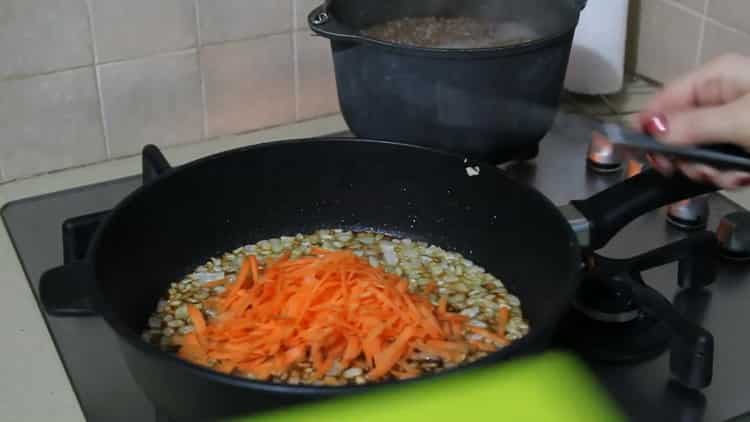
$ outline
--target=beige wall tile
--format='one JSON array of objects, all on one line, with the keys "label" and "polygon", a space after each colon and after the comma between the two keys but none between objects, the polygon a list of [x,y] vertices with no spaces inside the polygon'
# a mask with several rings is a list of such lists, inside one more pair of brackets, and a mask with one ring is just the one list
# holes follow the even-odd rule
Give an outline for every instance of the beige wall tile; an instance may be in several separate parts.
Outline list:
[{"label": "beige wall tile", "polygon": [[745,32],[750,34],[750,1],[746,0],[710,0],[707,15],[725,24],[732,26]]},{"label": "beige wall tile", "polygon": [[199,11],[200,15],[201,39],[202,43],[213,43],[230,40],[238,40],[287,31],[291,29],[292,23],[292,0],[198,0]]},{"label": "beige wall tile", "polygon": [[1,0],[0,5],[0,79],[17,75],[29,75],[90,64],[93,62],[93,52],[86,5],[84,0]]},{"label": "beige wall tile", "polygon": [[294,33],[296,45],[298,69],[297,74],[297,119],[302,120],[339,112],[339,106],[330,43],[327,39],[311,35],[307,30]]},{"label": "beige wall tile", "polygon": [[301,29],[310,29],[307,20],[307,16],[311,11],[324,3],[324,0],[294,0],[294,12],[295,16],[294,21],[295,24],[294,29],[298,30]]},{"label": "beige wall tile", "polygon": [[79,69],[24,79],[10,80],[0,82],[0,151],[0,164],[3,168],[5,177],[9,179],[105,160],[105,147],[93,67]]},{"label": "beige wall tile", "polygon": [[658,81],[666,81],[674,78],[693,68],[697,53],[701,22],[701,18],[674,5],[661,0],[644,0],[640,2],[636,39],[632,45],[636,46],[635,69],[638,73]]},{"label": "beige wall tile", "polygon": [[750,55],[750,35],[746,34],[742,32],[719,25],[709,21],[706,24],[703,46],[700,59],[702,63],[726,53],[737,53]]},{"label": "beige wall tile", "polygon": [[108,64],[99,66],[104,116],[106,123],[111,158],[137,154],[145,144],[155,144],[159,146],[168,146],[201,140],[203,128],[203,114],[197,53],[194,51]]},{"label": "beige wall tile", "polygon": [[291,34],[279,34],[248,41],[243,41],[205,47],[201,48],[201,66],[204,78],[208,125],[208,136],[214,136],[235,133],[290,122],[295,118],[294,71]]},{"label": "beige wall tile", "polygon": [[197,32],[194,0],[161,0],[157,1],[147,0],[92,0],[92,6],[95,37],[99,62],[104,62],[144,56],[159,52],[166,52],[194,47],[196,43]]}]

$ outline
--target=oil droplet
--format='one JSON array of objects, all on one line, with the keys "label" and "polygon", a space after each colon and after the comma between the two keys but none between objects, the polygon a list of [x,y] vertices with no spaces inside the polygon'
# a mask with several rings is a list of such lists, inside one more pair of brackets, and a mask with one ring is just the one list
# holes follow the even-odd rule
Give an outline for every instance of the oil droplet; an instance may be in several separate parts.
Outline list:
[{"label": "oil droplet", "polygon": [[452,188],[448,188],[447,192],[448,196],[452,196],[454,194],[454,190]]},{"label": "oil droplet", "polygon": [[401,189],[402,192],[404,193],[408,192],[408,187],[406,186],[402,186]]}]

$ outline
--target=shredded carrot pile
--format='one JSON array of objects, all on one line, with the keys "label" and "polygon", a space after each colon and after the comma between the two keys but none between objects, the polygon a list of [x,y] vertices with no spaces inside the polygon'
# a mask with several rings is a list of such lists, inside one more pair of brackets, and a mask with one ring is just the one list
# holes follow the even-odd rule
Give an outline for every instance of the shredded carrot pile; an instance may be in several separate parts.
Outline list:
[{"label": "shredded carrot pile", "polygon": [[188,309],[194,330],[180,339],[179,357],[228,373],[236,371],[263,380],[280,375],[299,362],[311,362],[316,378],[323,378],[335,363],[344,369],[357,360],[364,360],[367,380],[374,381],[390,376],[401,379],[419,375],[419,371],[406,361],[414,353],[425,353],[436,356],[447,362],[460,363],[470,350],[493,350],[492,344],[466,340],[464,334],[467,329],[499,345],[506,344],[504,328],[508,313],[497,315],[504,330],[495,332],[467,325],[468,318],[448,311],[446,298],[442,298],[436,307],[425,295],[409,292],[407,280],[374,267],[350,251],[331,251],[313,248],[312,255],[295,259],[284,256],[273,262],[268,262],[261,273],[255,256],[248,256],[235,280],[223,294],[204,305],[216,312],[216,317],[206,320],[200,310],[191,305]]}]

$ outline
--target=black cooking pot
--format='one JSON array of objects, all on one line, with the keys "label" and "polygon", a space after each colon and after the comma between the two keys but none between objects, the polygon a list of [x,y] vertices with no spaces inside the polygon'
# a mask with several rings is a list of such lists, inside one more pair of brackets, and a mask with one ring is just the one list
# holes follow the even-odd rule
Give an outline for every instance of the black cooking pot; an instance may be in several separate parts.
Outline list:
[{"label": "black cooking pot", "polygon": [[[320,139],[268,143],[218,154],[172,169],[155,146],[144,149],[144,185],[124,199],[101,223],[84,260],[46,272],[41,279],[40,294],[46,311],[54,317],[99,313],[117,333],[125,359],[135,380],[156,406],[175,420],[208,420],[260,411],[309,400],[371,390],[374,386],[335,387],[297,386],[274,384],[225,375],[188,363],[143,341],[140,336],[158,302],[171,284],[211,257],[258,240],[328,228],[374,231],[421,240],[461,253],[504,281],[508,289],[519,297],[531,328],[526,337],[472,365],[485,365],[543,349],[569,304],[580,281],[582,246],[593,250],[605,244],[621,227],[640,214],[675,201],[714,189],[679,178],[667,179],[653,172],[643,173],[589,199],[559,209],[537,191],[510,179],[492,165],[479,165],[479,175],[469,177],[462,156],[414,146],[376,141],[345,139]],[[388,389],[402,383],[392,381],[381,386]],[[409,382],[429,382],[430,376]],[[575,222],[575,232],[568,221]]]},{"label": "black cooking pot", "polygon": [[[434,0],[329,0],[309,14],[309,24],[314,32],[331,40],[340,107],[348,126],[360,138],[393,140],[451,151],[487,162],[498,163],[513,159],[528,159],[537,155],[538,144],[551,127],[563,85],[573,38],[580,12],[586,2],[582,0],[471,0],[454,1]],[[459,49],[445,48],[421,48],[385,42],[363,35],[362,30],[400,17],[480,17],[523,25],[537,35],[532,41],[498,48]],[[532,104],[534,111],[519,107],[518,104]]]}]

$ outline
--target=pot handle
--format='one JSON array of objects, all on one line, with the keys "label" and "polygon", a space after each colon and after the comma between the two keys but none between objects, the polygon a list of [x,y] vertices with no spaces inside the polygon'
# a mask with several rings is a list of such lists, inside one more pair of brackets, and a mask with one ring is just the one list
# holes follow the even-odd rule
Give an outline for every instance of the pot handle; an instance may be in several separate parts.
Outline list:
[{"label": "pot handle", "polygon": [[[585,228],[588,232],[588,244],[581,245],[593,251],[602,247],[621,229],[633,220],[641,215],[661,207],[679,201],[719,190],[713,185],[697,183],[680,174],[670,177],[663,176],[653,169],[649,169],[585,200],[572,201],[572,206],[580,212],[586,221]],[[578,227],[582,226],[579,222]]]},{"label": "pot handle", "polygon": [[88,261],[78,261],[46,271],[40,278],[39,293],[42,304],[48,314],[56,316],[90,316],[96,314],[93,304],[92,270]]},{"label": "pot handle", "polygon": [[308,16],[308,23],[311,29],[317,34],[329,39],[347,41],[360,41],[362,38],[359,32],[350,27],[339,22],[331,12],[332,0],[326,0],[324,4],[312,10]]},{"label": "pot handle", "polygon": [[160,176],[170,171],[172,167],[167,160],[159,148],[154,145],[146,145],[142,151],[142,182],[144,185],[156,179]]}]

